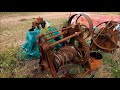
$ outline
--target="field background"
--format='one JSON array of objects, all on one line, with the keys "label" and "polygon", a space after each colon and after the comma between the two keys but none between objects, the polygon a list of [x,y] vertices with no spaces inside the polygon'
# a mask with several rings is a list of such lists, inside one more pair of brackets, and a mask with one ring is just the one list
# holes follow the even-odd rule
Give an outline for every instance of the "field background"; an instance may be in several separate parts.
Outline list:
[{"label": "field background", "polygon": [[[32,77],[31,69],[32,70],[38,67],[36,66],[38,65],[31,66],[34,62],[34,60],[31,64],[31,62],[27,62],[28,65],[23,65],[23,62],[22,65],[19,64],[17,59],[17,55],[21,46],[25,41],[25,35],[28,30],[31,26],[31,22],[35,20],[33,19],[39,16],[43,17],[43,18],[59,28],[61,28],[63,22],[68,19],[70,13],[68,12],[0,12],[0,78],[20,78],[20,77],[24,78],[29,77],[27,78]],[[113,54],[104,54],[103,63],[102,67],[99,69],[95,76],[97,78],[120,78],[120,49],[117,49],[115,53]],[[109,15],[111,14],[114,15],[120,15],[120,12],[99,12],[94,12],[94,14]],[[87,13],[92,14],[91,12],[87,12]],[[34,75],[34,72],[33,73]]]}]

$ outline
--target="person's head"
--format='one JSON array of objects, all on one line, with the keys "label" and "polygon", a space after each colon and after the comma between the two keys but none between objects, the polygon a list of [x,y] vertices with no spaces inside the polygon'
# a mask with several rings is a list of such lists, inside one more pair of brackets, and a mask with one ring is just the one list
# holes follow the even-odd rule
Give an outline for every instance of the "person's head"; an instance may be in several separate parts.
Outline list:
[{"label": "person's head", "polygon": [[32,21],[32,28],[39,28],[39,23],[36,22],[38,21],[34,21],[33,23]]},{"label": "person's head", "polygon": [[36,22],[39,24],[43,22],[43,18],[40,17],[40,15],[37,19],[36,17]]}]

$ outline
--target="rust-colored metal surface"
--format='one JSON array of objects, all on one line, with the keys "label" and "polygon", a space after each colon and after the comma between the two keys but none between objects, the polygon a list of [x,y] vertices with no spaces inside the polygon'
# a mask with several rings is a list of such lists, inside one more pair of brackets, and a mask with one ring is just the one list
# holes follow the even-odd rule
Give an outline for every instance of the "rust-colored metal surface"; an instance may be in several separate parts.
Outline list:
[{"label": "rust-colored metal surface", "polygon": [[90,46],[91,50],[98,50],[99,49],[105,52],[111,52],[115,50],[120,46],[117,45],[118,39],[119,41],[118,34],[120,34],[120,32],[114,29],[117,25],[118,24],[120,24],[119,22],[113,21],[108,21],[101,23],[95,27],[99,30],[94,30],[94,32],[92,36],[92,40],[91,47]]},{"label": "rust-colored metal surface", "polygon": [[58,70],[59,68],[59,67],[64,65],[68,62],[72,62],[72,60],[76,57],[77,53],[76,49],[72,46],[64,46],[64,47],[60,49],[57,53],[53,54],[55,55],[55,61],[57,65],[56,66]]},{"label": "rust-colored metal surface", "polygon": [[[41,56],[41,60],[40,64],[43,68],[44,69],[49,69],[53,77],[58,77],[57,73],[59,69],[59,67],[60,67],[67,63],[68,62],[75,62],[75,58],[78,59],[79,62],[82,62],[78,64],[81,65],[82,65],[86,63],[89,59],[89,49],[87,45],[83,39],[82,37],[82,33],[80,29],[78,28],[80,27],[76,28],[78,25],[79,24],[75,25],[75,26],[71,28],[72,27],[67,28],[67,30],[63,30],[68,32],[63,32],[62,34],[55,36],[51,37],[47,39],[43,36],[45,36],[45,33],[44,35],[40,35],[38,36],[39,40],[38,44],[40,48]],[[56,52],[52,51],[51,48],[52,47],[53,47],[59,43],[61,43],[66,41],[69,40],[71,41],[69,42],[59,50]],[[64,38],[53,43],[49,44],[48,45],[47,41],[54,38],[61,35],[65,36]],[[75,41],[76,41],[80,44],[78,46],[74,45]],[[82,55],[81,58],[77,57],[78,53]],[[68,34],[69,32],[69,36]]]},{"label": "rust-colored metal surface", "polygon": [[[87,35],[85,35],[84,39],[88,38],[93,33],[93,23],[90,17],[87,15],[82,13],[82,14],[75,14],[70,17],[68,21],[68,25],[71,25],[72,24],[71,22],[72,22],[73,19],[75,18],[75,24],[80,23],[80,25],[79,28],[84,29],[81,27],[82,25],[85,26],[86,29],[86,31],[83,31],[83,32],[86,32],[87,31],[88,32]],[[84,19],[86,19],[86,22],[85,23],[87,22],[88,25],[82,24],[79,19],[82,17],[83,18],[84,17]],[[75,17],[76,17],[76,18]]]},{"label": "rust-colored metal surface", "polygon": [[[68,24],[62,28],[62,29],[51,32],[44,34],[42,34],[38,35],[38,39],[39,39],[38,43],[41,54],[40,61],[39,65],[40,63],[41,70],[48,70],[50,71],[53,78],[58,78],[59,76],[58,74],[59,70],[67,64],[70,63],[74,63],[79,65],[86,69],[80,74],[80,78],[84,78],[87,75],[91,75],[92,72],[97,70],[100,66],[101,64],[99,60],[102,58],[96,59],[96,56],[91,56],[91,54],[90,50],[91,50],[89,46],[86,42],[86,38],[91,37],[89,36],[93,34],[93,25],[92,21],[89,16],[85,15],[87,14],[82,14],[78,15],[77,19],[76,20],[74,25],[72,24],[71,23],[72,19],[78,14],[74,14],[76,15],[71,16],[68,21]],[[89,25],[83,24],[82,25],[79,21],[79,18],[82,16],[87,20],[88,24]],[[50,39],[54,39],[58,37],[60,36],[64,37],[62,39],[57,41],[53,43],[49,43],[46,41],[52,40]],[[61,31],[61,33],[55,36],[52,36],[48,38],[45,38],[45,36],[59,31]],[[57,44],[61,44],[62,46],[63,47],[58,50],[54,50],[51,48],[54,48]],[[66,73],[64,76],[64,77],[68,77],[69,75]],[[110,30],[112,26],[109,26]],[[103,32],[99,34],[105,34]],[[87,34],[84,33],[87,31]],[[86,37],[83,36],[86,35]],[[93,39],[94,41],[94,38]]]}]

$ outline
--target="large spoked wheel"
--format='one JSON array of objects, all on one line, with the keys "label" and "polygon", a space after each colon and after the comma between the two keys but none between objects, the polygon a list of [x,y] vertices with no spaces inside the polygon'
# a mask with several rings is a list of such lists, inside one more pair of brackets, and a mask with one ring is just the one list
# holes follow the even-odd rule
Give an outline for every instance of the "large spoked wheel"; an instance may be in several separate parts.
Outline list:
[{"label": "large spoked wheel", "polygon": [[68,25],[71,25],[73,19],[74,20],[75,18],[74,24],[78,24],[79,22],[79,28],[83,33],[83,38],[84,40],[88,38],[93,32],[93,23],[91,19],[88,15],[84,14],[75,14],[71,16],[68,21]]},{"label": "large spoked wheel", "polygon": [[101,49],[109,52],[116,50],[118,48],[117,43],[119,39],[118,40],[118,36],[119,32],[116,30],[113,29],[118,25],[116,24],[120,24],[119,22],[113,21],[105,21],[107,22],[103,22],[96,26],[96,28],[93,33],[92,36],[92,42],[91,47],[93,48],[94,44],[95,45],[99,48],[97,49]]}]

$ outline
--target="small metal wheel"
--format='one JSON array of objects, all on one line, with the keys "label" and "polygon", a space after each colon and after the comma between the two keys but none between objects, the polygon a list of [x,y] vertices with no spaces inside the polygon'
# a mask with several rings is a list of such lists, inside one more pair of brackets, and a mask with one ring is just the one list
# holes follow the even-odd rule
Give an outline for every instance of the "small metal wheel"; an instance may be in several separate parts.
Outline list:
[{"label": "small metal wheel", "polygon": [[111,52],[117,49],[118,48],[117,43],[119,39],[118,40],[118,36],[119,32],[116,30],[113,29],[118,25],[116,24],[120,24],[119,22],[111,21],[105,21],[107,22],[103,22],[96,26],[92,35],[92,39],[91,50],[93,48],[94,49],[95,48],[100,49],[107,52]]},{"label": "small metal wheel", "polygon": [[83,33],[83,37],[84,35],[83,39],[85,39],[89,37],[93,32],[93,23],[91,19],[88,15],[84,14],[75,14],[71,16],[68,21],[68,25],[71,25],[72,23],[72,21],[75,17],[75,19],[74,23],[77,24],[79,23],[80,25],[79,24],[79,28]]}]

